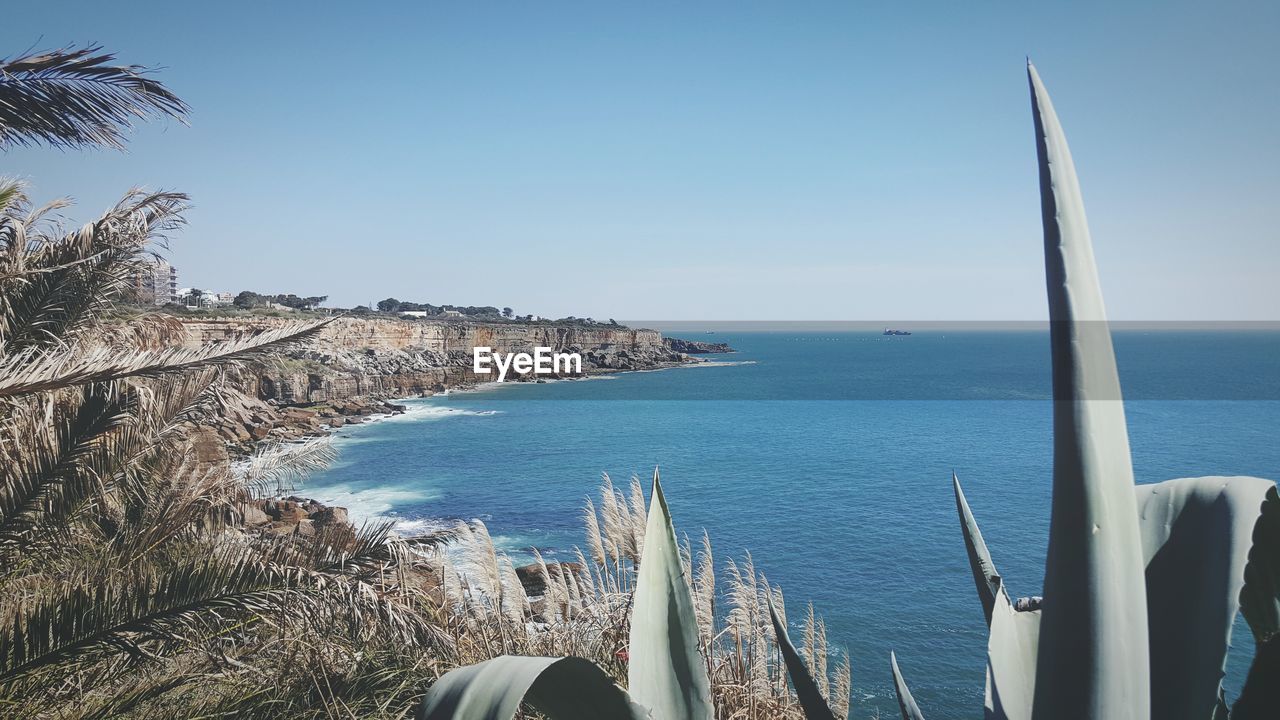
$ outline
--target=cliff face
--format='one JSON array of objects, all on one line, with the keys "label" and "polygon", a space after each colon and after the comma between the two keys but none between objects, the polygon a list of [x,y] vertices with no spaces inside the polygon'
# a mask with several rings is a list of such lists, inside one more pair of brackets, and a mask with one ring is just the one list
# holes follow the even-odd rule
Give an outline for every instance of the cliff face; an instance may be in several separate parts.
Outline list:
[{"label": "cliff face", "polygon": [[[302,346],[252,366],[247,377],[241,378],[244,392],[295,405],[362,396],[405,397],[491,380],[497,376],[475,375],[471,368],[473,347],[486,346],[500,353],[531,352],[536,345],[550,347],[558,352],[580,352],[585,373],[652,368],[688,361],[685,355],[668,347],[658,331],[622,327],[501,323],[473,323],[381,318],[339,318]],[[184,319],[188,346],[221,341],[287,324],[289,319],[253,317],[222,319]]]}]

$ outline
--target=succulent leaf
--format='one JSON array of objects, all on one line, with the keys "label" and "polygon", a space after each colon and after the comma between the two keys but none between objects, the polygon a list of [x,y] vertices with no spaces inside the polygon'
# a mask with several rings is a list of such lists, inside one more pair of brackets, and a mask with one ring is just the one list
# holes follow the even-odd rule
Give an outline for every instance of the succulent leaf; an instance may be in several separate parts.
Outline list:
[{"label": "succulent leaf", "polygon": [[420,720],[511,720],[524,702],[551,720],[644,720],[650,716],[643,709],[630,701],[626,692],[616,685],[602,669],[585,659],[574,657],[561,658],[503,656],[450,671],[435,682],[427,692],[419,713]]},{"label": "succulent leaf", "polygon": [[987,623],[990,627],[997,596],[1002,585],[1002,579],[995,567],[993,560],[962,490],[958,477],[953,471],[953,489],[963,535],[971,569]]},{"label": "succulent leaf", "polygon": [[711,720],[714,714],[706,666],[699,651],[698,623],[689,583],[685,580],[674,528],[660,483],[659,474],[655,468],[643,550],[635,591],[630,634],[628,685],[632,699],[653,711],[654,717],[666,720]]},{"label": "succulent leaf", "polygon": [[896,695],[903,720],[924,720],[924,717],[905,682],[899,669],[895,654],[891,650],[891,667]]},{"label": "succulent leaf", "polygon": [[1053,497],[1037,667],[1035,718],[1147,720],[1150,716],[1150,688],[1145,587],[1129,445],[1117,371],[1078,182],[1063,130],[1034,66],[1028,65],[1039,167],[1053,369],[1054,457]]},{"label": "succulent leaf", "polygon": [[991,720],[1030,720],[1035,693],[1037,654],[1040,620],[1040,610],[1019,611],[1010,603],[1007,593],[998,586],[990,627],[985,703],[986,719]]},{"label": "succulent leaf", "polygon": [[[1255,534],[1273,534],[1280,504],[1267,498],[1275,498],[1275,483],[1254,477],[1202,477],[1177,479],[1135,488],[1146,567],[1153,717],[1203,720],[1222,708],[1221,687],[1233,625],[1244,595],[1258,608],[1275,607],[1276,600],[1274,578],[1279,553],[1273,544],[1255,543]],[[1246,565],[1253,566],[1257,580],[1246,590]],[[1262,625],[1272,616],[1262,613]]]},{"label": "succulent leaf", "polygon": [[822,694],[808,667],[790,639],[784,621],[780,618],[773,601],[772,592],[768,592],[768,606],[778,646],[781,652],[790,678],[807,720],[835,720],[835,714]]}]

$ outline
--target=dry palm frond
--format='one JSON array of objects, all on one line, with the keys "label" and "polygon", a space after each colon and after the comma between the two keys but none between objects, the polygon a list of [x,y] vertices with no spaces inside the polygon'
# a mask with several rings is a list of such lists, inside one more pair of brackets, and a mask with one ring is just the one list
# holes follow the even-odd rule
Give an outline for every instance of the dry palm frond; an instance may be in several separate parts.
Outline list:
[{"label": "dry palm frond", "polygon": [[163,672],[154,678],[139,678],[102,696],[85,698],[70,711],[67,716],[76,720],[109,720],[130,716],[131,712],[143,709],[160,698],[184,686],[201,682],[203,678],[200,674],[184,672],[172,673]]},{"label": "dry palm frond", "polygon": [[0,469],[0,559],[29,554],[36,546],[70,530],[69,523],[76,509],[89,499],[102,493],[104,479],[114,474],[121,456],[129,454],[124,429],[134,420],[138,397],[136,392],[109,383],[87,385],[78,395],[55,402],[52,398],[32,398],[14,408],[9,420],[0,429],[4,465]]},{"label": "dry palm frond", "polygon": [[6,354],[34,348],[65,348],[86,328],[98,326],[114,300],[129,290],[131,278],[149,258],[146,249],[149,244],[164,241],[167,233],[183,225],[188,198],[183,194],[165,192],[147,193],[134,189],[94,222],[65,235],[31,231],[38,223],[5,219],[10,236],[0,252],[0,290],[0,345]]},{"label": "dry palm frond", "polygon": [[26,202],[25,186],[21,181],[9,179],[0,179],[0,213],[5,213],[11,208],[19,207]]},{"label": "dry palm frond", "polygon": [[231,547],[177,565],[161,573],[139,571],[120,576],[91,590],[77,586],[19,605],[0,627],[0,687],[37,682],[46,670],[54,670],[54,679],[69,671],[120,656],[136,661],[157,656],[207,636],[212,627],[252,613],[264,619],[277,610],[289,610],[288,601],[314,603],[313,595],[291,592],[305,587],[309,578],[304,574],[275,567],[243,548]]},{"label": "dry palm frond", "polygon": [[[210,480],[220,473],[179,472],[191,442],[177,433],[187,418],[208,400],[217,377],[216,371],[203,371],[169,382],[142,385],[92,384],[57,397],[39,396],[11,402],[9,417],[0,426],[0,451],[5,461],[0,471],[0,558],[17,552],[26,564],[34,561],[54,537],[65,538],[81,519],[91,521],[97,531],[119,543],[128,538],[150,538],[147,543],[207,516],[219,503]],[[161,466],[174,472],[156,472]]]},{"label": "dry palm frond", "polygon": [[135,350],[158,350],[183,344],[187,339],[187,328],[177,316],[157,313],[140,316],[127,322],[112,323],[99,328],[94,340],[100,344]]},{"label": "dry palm frond", "polygon": [[0,61],[0,147],[43,143],[57,147],[100,146],[123,148],[123,130],[130,128],[135,120],[155,116],[167,116],[182,120],[188,111],[187,106],[161,83],[146,77],[147,70],[139,66],[114,66],[115,57],[95,45],[79,49],[69,48],[37,53]]},{"label": "dry palm frond", "polygon": [[28,351],[11,356],[0,363],[0,398],[124,378],[155,377],[189,370],[198,367],[224,365],[258,354],[276,350],[285,345],[307,339],[331,321],[326,320],[310,323],[296,323],[237,340],[232,340],[192,349],[176,348],[167,350],[126,353],[105,346],[79,353]]},{"label": "dry palm frond", "polygon": [[255,492],[281,494],[313,473],[327,468],[336,458],[337,454],[329,437],[321,437],[294,443],[277,443],[259,446],[241,470],[241,479],[245,486]]}]

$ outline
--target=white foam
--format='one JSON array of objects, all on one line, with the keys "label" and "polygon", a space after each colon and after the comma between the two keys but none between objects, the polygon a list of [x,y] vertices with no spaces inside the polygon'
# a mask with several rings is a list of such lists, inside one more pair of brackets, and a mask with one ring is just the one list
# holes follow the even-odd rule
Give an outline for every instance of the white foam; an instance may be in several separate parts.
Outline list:
[{"label": "white foam", "polygon": [[420,518],[411,520],[407,519],[395,520],[394,530],[402,536],[411,537],[417,535],[422,535],[449,529],[455,525],[455,521],[435,518]]},{"label": "white foam", "polygon": [[433,499],[438,496],[425,489],[408,490],[404,489],[382,488],[357,489],[345,484],[340,484],[312,488],[304,484],[297,489],[297,493],[313,498],[324,504],[347,508],[350,520],[356,525],[398,519],[392,511],[395,507],[410,503],[419,503]]}]

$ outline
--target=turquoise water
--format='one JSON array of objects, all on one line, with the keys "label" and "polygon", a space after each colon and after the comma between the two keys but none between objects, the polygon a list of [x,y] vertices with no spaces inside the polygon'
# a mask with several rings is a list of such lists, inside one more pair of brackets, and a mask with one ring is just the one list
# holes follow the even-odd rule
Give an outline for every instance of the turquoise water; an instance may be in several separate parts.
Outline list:
[{"label": "turquoise water", "polygon": [[[811,600],[826,619],[832,644],[845,648],[853,660],[855,713],[896,717],[887,656],[893,649],[922,709],[931,719],[976,717],[981,711],[986,632],[959,532],[950,485],[952,468],[958,473],[999,568],[1014,595],[1040,594],[1047,534],[1052,460],[1047,333],[1028,332],[921,333],[901,339],[866,333],[769,333],[716,334],[740,350],[710,366],[628,374],[584,381],[504,386],[414,402],[408,415],[339,432],[339,463],[305,484],[304,493],[351,507],[356,514],[393,516],[408,526],[444,518],[482,518],[502,545],[517,554],[532,546],[562,558],[583,541],[579,510],[586,495],[595,495],[601,471],[621,482],[660,466],[678,530],[695,537],[705,527],[721,560],[750,550],[758,568],[783,587],[791,604]],[[1280,479],[1280,334],[1260,332],[1124,332],[1114,336],[1126,397],[1135,473],[1140,483],[1193,475],[1242,474]],[[1239,687],[1252,649],[1245,626],[1238,624],[1228,681],[1229,697]]]}]

